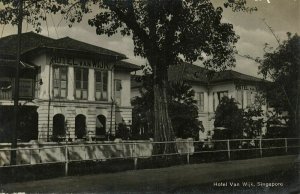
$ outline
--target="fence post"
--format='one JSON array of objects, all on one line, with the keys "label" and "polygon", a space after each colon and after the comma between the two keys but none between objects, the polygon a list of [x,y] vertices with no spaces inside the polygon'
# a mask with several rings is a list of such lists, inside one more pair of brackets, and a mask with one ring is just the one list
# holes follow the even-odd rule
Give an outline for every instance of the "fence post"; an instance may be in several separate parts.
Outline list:
[{"label": "fence post", "polygon": [[133,149],[134,155],[133,153],[134,165],[134,170],[137,170],[138,160],[136,153],[136,143],[133,144]]},{"label": "fence post", "polygon": [[186,144],[188,152],[187,155],[187,164],[190,164],[190,155],[189,148],[190,144],[189,146],[189,141],[187,139],[187,146]]},{"label": "fence post", "polygon": [[69,164],[68,157],[68,147],[69,146],[65,145],[65,176],[68,176],[68,162]]},{"label": "fence post", "polygon": [[227,143],[228,158],[230,160],[231,159],[230,148],[230,140],[228,138]]},{"label": "fence post", "polygon": [[288,152],[287,139],[286,137],[285,139],[285,152],[287,153]]},{"label": "fence post", "polygon": [[260,137],[259,141],[259,145],[260,153],[260,157],[262,157],[262,139]]},{"label": "fence post", "polygon": [[30,149],[30,164],[32,164],[32,149]]}]

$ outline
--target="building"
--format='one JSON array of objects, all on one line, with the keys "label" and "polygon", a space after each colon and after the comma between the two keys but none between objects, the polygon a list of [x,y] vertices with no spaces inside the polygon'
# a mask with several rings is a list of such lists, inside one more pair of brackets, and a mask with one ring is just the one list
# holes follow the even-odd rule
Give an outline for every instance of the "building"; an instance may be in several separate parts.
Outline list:
[{"label": "building", "polygon": [[[198,109],[199,119],[202,123],[205,129],[206,133],[212,131],[214,128],[214,121],[215,111],[219,103],[223,96],[235,98],[238,103],[239,108],[245,109],[253,105],[255,101],[255,99],[259,93],[257,89],[258,85],[263,81],[262,79],[237,72],[232,70],[228,70],[220,72],[216,72],[210,71],[202,67],[195,65],[184,63],[185,64],[170,66],[168,71],[168,75],[169,81],[184,81],[190,85],[195,92],[195,99],[197,102]],[[132,89],[131,93],[133,98],[140,95],[139,92],[142,86],[140,76],[132,77]],[[265,112],[267,108],[265,104],[263,108]]]},{"label": "building", "polygon": [[[20,124],[18,132],[18,139],[21,141],[27,141],[33,139],[45,140],[50,141],[55,140],[66,139],[70,140],[83,139],[87,137],[99,139],[108,133],[114,134],[119,123],[131,125],[130,82],[130,72],[140,69],[139,67],[130,63],[122,61],[126,56],[116,52],[86,43],[67,37],[58,39],[54,39],[31,32],[22,34],[21,54],[20,89]],[[0,39],[0,122],[0,131],[3,137],[9,137],[12,119],[11,118],[13,107],[14,79],[16,63],[15,59],[17,47],[17,35],[12,35]]]}]

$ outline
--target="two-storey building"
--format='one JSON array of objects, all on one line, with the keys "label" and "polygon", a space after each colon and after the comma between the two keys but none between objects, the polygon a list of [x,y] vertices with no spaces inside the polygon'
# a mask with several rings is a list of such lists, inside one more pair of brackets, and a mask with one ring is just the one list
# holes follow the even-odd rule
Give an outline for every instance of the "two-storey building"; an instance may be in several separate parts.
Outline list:
[{"label": "two-storey building", "polygon": [[[139,67],[130,63],[122,61],[126,56],[119,53],[67,37],[58,39],[54,39],[31,32],[22,34],[22,41],[20,84],[20,124],[18,132],[18,138],[22,141],[26,141],[31,139],[48,140],[48,141],[67,138],[71,140],[80,139],[87,137],[99,138],[108,133],[114,134],[119,123],[131,124],[130,84],[130,72],[139,69]],[[10,116],[13,109],[14,74],[16,65],[15,57],[16,55],[17,35],[12,35],[0,39],[0,88],[0,122],[1,134],[10,136],[10,124],[12,120]]]},{"label": "two-storey building", "polygon": [[[183,81],[189,84],[195,92],[195,100],[197,101],[199,121],[202,121],[206,133],[214,129],[214,123],[215,111],[223,96],[233,97],[238,103],[239,108],[245,109],[253,105],[258,94],[259,94],[258,87],[263,80],[259,78],[244,74],[231,70],[227,70],[219,72],[208,71],[208,70],[202,67],[195,65],[184,63],[185,64],[170,66],[168,73],[169,81]],[[140,95],[139,91],[141,88],[141,80],[138,75],[132,78],[132,85],[131,98],[133,98]],[[266,105],[263,105],[263,110],[266,111]]]}]

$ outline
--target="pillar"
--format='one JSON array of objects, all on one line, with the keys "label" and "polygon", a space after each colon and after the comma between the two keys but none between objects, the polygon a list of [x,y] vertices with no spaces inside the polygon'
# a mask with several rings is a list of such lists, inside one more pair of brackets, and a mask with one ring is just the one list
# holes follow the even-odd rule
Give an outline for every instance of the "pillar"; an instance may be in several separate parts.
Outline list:
[{"label": "pillar", "polygon": [[88,78],[88,100],[91,101],[95,101],[95,70],[93,69],[89,69]]},{"label": "pillar", "polygon": [[75,82],[74,75],[74,67],[70,66],[68,68],[68,79],[67,77],[68,82],[67,95],[67,99],[70,100],[74,100],[74,91],[75,87],[74,86]]}]

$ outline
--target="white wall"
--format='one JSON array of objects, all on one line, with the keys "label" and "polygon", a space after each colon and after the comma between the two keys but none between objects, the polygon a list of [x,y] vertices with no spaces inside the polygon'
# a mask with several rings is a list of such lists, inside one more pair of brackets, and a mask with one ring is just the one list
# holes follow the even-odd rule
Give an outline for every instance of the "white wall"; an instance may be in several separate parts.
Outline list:
[{"label": "white wall", "polygon": [[[44,54],[40,54],[30,61],[41,68],[40,74],[43,84],[38,86],[40,90],[37,103],[38,107],[39,121],[39,139],[46,138],[48,133],[52,137],[53,117],[56,114],[63,114],[67,122],[67,127],[71,138],[75,139],[75,119],[76,115],[81,114],[86,115],[87,131],[95,132],[96,116],[100,114],[104,115],[106,118],[106,130],[110,129],[111,120],[113,126],[111,127],[114,131],[115,125],[116,115],[120,115],[127,124],[131,124],[132,119],[130,97],[131,96],[130,89],[130,72],[114,72],[110,70],[108,72],[108,101],[95,101],[95,82],[94,69],[89,69],[88,100],[79,100],[74,98],[75,82],[74,67],[68,65],[68,82],[67,97],[63,99],[56,99],[52,98],[53,92],[53,69],[51,64],[50,66],[51,56]],[[121,104],[117,109],[115,106],[111,112],[111,97],[113,97],[114,89],[114,79],[120,79],[122,83],[121,100]],[[49,109],[49,96],[51,100]],[[113,112],[112,117],[110,113]],[[48,129],[48,124],[49,126],[49,132]]]},{"label": "white wall", "polygon": [[124,107],[130,107],[131,105],[130,101],[131,99],[131,87],[130,74],[129,72],[125,72],[116,71],[115,70],[114,79],[118,79],[121,80],[122,89],[121,92],[121,106]]}]

